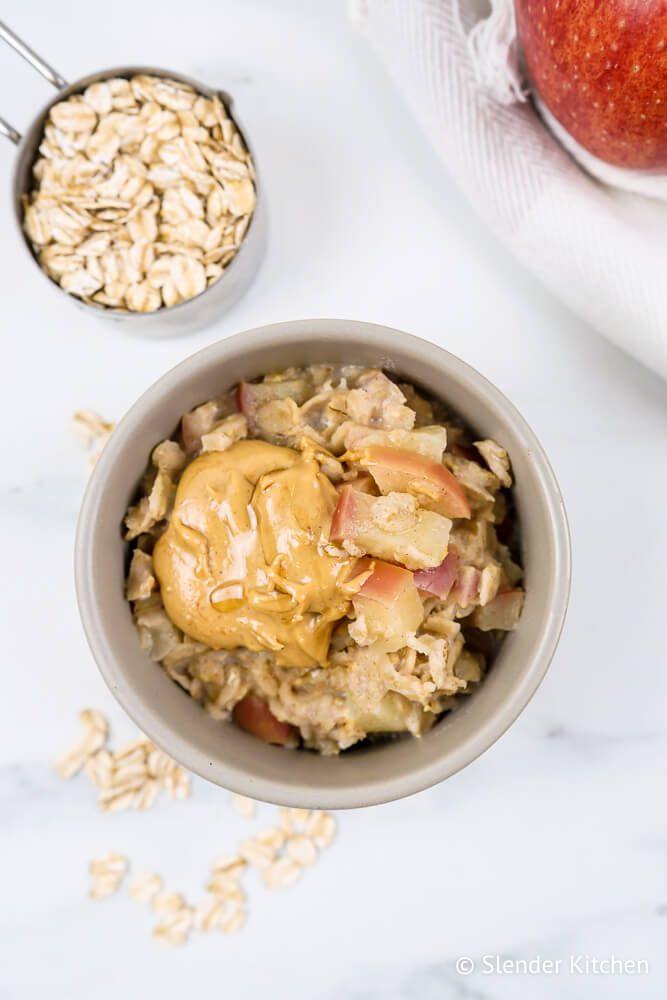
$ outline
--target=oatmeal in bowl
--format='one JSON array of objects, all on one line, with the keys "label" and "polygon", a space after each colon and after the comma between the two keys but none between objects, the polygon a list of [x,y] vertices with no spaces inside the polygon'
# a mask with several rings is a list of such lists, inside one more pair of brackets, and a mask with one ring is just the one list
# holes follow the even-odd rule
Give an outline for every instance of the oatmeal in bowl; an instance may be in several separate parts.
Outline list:
[{"label": "oatmeal in bowl", "polygon": [[444,403],[378,368],[331,363],[271,372],[254,381],[243,381],[184,414],[175,434],[154,446],[138,497],[125,516],[125,537],[132,547],[126,587],[142,650],[215,719],[227,720],[266,742],[334,755],[362,742],[404,733],[419,738],[481,685],[506,632],[517,627],[524,600],[509,458],[501,442],[475,437]]},{"label": "oatmeal in bowl", "polygon": [[225,338],[180,363],[145,392],[114,429],[91,474],[78,523],[75,558],[77,595],[83,626],[96,662],[111,691],[145,734],[180,764],[223,788],[282,805],[334,809],[372,805],[417,792],[454,774],[489,748],[525,708],[549,666],[564,620],[569,588],[569,543],[566,517],[557,484],[537,438],[509,401],[478,372],[434,344],[381,325],[321,318],[280,323]]}]

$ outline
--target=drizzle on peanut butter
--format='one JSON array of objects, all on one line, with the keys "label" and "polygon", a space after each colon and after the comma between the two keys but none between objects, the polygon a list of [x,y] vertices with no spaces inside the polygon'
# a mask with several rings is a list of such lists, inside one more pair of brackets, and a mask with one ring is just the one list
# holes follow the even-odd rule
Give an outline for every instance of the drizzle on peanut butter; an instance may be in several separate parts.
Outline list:
[{"label": "drizzle on peanut butter", "polygon": [[332,625],[346,614],[350,604],[342,586],[351,569],[351,559],[325,552],[330,521],[337,499],[337,492],[312,455],[260,441],[245,440],[223,452],[207,453],[195,459],[185,470],[179,483],[170,523],[153,550],[154,565],[166,611],[173,622],[189,636],[215,649],[239,647],[273,651],[278,664],[296,666],[326,665]]}]

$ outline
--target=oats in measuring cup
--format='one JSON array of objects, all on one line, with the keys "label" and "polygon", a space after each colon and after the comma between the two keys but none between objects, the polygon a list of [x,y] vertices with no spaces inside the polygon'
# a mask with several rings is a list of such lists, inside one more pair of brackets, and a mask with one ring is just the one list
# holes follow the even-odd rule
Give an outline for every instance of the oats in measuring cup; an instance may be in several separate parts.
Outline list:
[{"label": "oats in measuring cup", "polygon": [[130,78],[101,81],[51,107],[34,169],[35,187],[24,199],[24,228],[43,270],[69,294],[98,306],[130,312],[151,312],[194,298],[220,278],[241,247],[255,210],[256,194],[253,162],[238,130],[220,98],[203,96],[184,83],[143,74]]}]

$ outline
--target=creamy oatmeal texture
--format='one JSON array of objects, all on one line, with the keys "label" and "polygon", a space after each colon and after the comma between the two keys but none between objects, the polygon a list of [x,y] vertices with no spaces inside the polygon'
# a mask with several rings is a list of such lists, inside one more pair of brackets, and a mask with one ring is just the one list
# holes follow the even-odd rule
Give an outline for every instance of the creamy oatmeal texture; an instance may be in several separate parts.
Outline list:
[{"label": "creamy oatmeal texture", "polygon": [[521,569],[511,556],[515,542],[509,458],[500,443],[475,440],[438,404],[371,368],[323,365],[271,374],[256,383],[245,383],[184,415],[175,438],[156,445],[137,500],[126,515],[126,537],[133,548],[126,586],[142,648],[217,719],[228,719],[267,742],[311,748],[332,755],[374,734],[423,733],[479,684],[504,632],[515,628],[522,608]]}]

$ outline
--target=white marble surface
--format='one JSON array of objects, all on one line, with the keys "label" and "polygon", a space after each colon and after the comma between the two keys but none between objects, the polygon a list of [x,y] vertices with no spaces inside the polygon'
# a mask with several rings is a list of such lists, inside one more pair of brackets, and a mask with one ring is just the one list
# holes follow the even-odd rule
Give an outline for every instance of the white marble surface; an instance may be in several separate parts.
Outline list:
[{"label": "white marble surface", "polygon": [[[71,79],[99,66],[137,61],[171,66],[231,90],[256,145],[270,206],[271,250],[251,294],[216,327],[190,338],[147,343],[94,323],[48,289],[13,240],[7,196],[0,205],[3,245],[1,283],[4,362],[1,508],[4,664],[0,722],[0,994],[1,998],[246,997],[418,1000],[487,998],[662,997],[667,989],[667,878],[665,600],[666,386],[596,336],[524,274],[480,224],[446,177],[336,2],[229,0],[150,3],[116,0],[109,15],[98,5],[27,0],[11,12],[12,25]],[[201,937],[173,953],[151,941],[149,915],[125,896],[94,904],[85,899],[87,859],[110,848],[128,853],[139,867],[157,867],[173,887],[194,895],[202,884],[208,859],[232,845],[245,829],[222,792],[198,780],[189,804],[162,802],[149,814],[102,816],[85,781],[61,784],[53,774],[52,759],[74,737],[78,708],[94,705],[110,714],[118,738],[134,733],[99,678],[82,636],[73,595],[71,552],[77,511],[86,476],[85,462],[67,430],[71,411],[88,405],[115,419],[157,375],[192,351],[231,332],[271,320],[333,314],[383,322],[429,337],[476,365],[510,395],[541,437],[563,486],[572,525],[575,573],[569,621],[549,676],[522,717],[484,758],[442,786],[400,803],[340,816],[340,839],[294,891],[272,895],[253,882],[248,927],[235,938]],[[637,977],[568,974],[533,976],[483,973],[481,957],[496,954],[516,958],[588,956],[649,960],[651,973]],[[0,67],[2,110],[20,129],[47,92],[47,85],[3,47]],[[0,187],[7,192],[14,153],[7,143],[0,158]],[[479,967],[469,978],[456,974],[456,957],[471,956]]]}]

